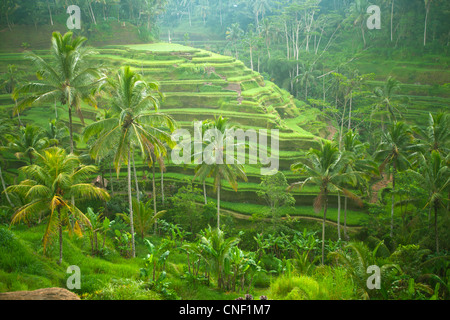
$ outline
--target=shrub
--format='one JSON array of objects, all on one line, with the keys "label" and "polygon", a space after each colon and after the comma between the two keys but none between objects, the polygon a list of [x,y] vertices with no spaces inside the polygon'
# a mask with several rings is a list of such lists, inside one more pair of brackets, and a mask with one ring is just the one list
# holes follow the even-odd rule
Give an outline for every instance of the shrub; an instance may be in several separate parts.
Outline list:
[{"label": "shrub", "polygon": [[271,279],[271,278],[267,273],[263,272],[259,272],[257,273],[256,273],[253,279],[253,286],[256,288],[266,288],[270,287]]},{"label": "shrub", "polygon": [[143,281],[137,281],[125,279],[126,280],[114,280],[109,283],[103,288],[92,293],[82,295],[81,298],[87,300],[161,300],[161,297],[156,293],[151,290],[146,289]]},{"label": "shrub", "polygon": [[350,300],[357,299],[355,292],[355,288],[351,277],[346,269],[341,267],[320,266],[316,268],[313,277],[318,281],[320,288],[320,299],[333,300]]},{"label": "shrub", "polygon": [[320,297],[320,293],[319,286],[318,282],[312,278],[307,276],[289,276],[283,275],[273,282],[271,286],[271,291],[273,299],[290,300],[316,300]]}]

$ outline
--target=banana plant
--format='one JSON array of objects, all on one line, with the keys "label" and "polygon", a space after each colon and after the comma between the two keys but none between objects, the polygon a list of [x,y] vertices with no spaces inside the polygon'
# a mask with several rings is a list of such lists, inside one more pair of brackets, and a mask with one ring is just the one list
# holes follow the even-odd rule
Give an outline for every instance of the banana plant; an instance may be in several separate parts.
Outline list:
[{"label": "banana plant", "polygon": [[91,251],[92,255],[96,255],[98,252],[98,232],[101,231],[103,224],[102,226],[101,219],[102,213],[95,213],[93,209],[90,207],[87,208],[86,216],[89,220],[91,225],[89,227],[89,237],[91,245]]},{"label": "banana plant", "polygon": [[230,250],[234,247],[239,243],[239,238],[235,237],[227,238],[226,239],[223,231],[217,228],[212,228],[210,227],[204,231],[201,237],[201,245],[204,249],[205,255],[209,260],[212,267],[213,265],[213,270],[217,276],[217,281],[219,289],[224,288],[226,283],[225,282],[225,277],[227,273],[227,269],[229,265],[229,258]]},{"label": "banana plant", "polygon": [[165,272],[165,267],[167,259],[170,253],[170,250],[165,250],[167,246],[167,242],[164,241],[157,249],[154,244],[147,239],[145,239],[144,242],[148,252],[147,256],[144,259],[144,268],[139,269],[142,277],[148,278],[150,274],[150,268],[152,268],[152,281],[156,281],[157,277],[156,278],[158,270],[159,272],[158,280]]}]

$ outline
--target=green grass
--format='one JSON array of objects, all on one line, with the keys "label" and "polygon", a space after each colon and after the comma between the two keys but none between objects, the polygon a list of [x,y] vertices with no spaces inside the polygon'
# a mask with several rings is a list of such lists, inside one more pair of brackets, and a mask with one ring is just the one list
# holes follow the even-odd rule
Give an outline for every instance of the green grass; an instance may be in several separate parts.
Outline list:
[{"label": "green grass", "polygon": [[[72,290],[84,299],[95,300],[103,299],[112,300],[160,300],[164,298],[160,294],[143,288],[139,270],[143,267],[143,259],[147,252],[139,237],[136,243],[137,257],[133,259],[124,259],[114,252],[110,237],[106,242],[110,253],[105,257],[98,257],[90,256],[90,246],[86,234],[82,239],[75,236],[70,237],[65,231],[63,238],[63,261],[61,265],[57,265],[58,255],[57,238],[44,254],[42,248],[42,235],[45,229],[45,225],[31,226],[18,225],[9,230],[4,227],[0,227],[0,292],[30,290],[52,287],[65,288],[67,279],[71,274],[66,273],[67,267],[74,264],[80,268],[81,276],[81,290]],[[167,263],[167,280],[170,284],[170,289],[174,290],[181,299],[188,300],[233,300],[243,294],[236,292],[231,293],[218,290],[214,284],[210,286],[202,285],[195,285],[180,278],[186,269],[186,256],[184,252],[172,248]],[[251,293],[256,296],[263,295],[267,288],[252,289]],[[147,238],[157,245],[161,241],[161,237],[150,236]]]},{"label": "green grass", "polygon": [[[261,215],[268,214],[270,210],[269,206],[245,203],[237,203],[221,201],[221,208],[227,209],[250,216],[255,215]],[[313,217],[319,219],[323,219],[323,210],[316,214],[312,206],[296,206],[292,208],[283,208],[279,209],[279,213],[281,216],[302,217]],[[352,226],[358,226],[368,218],[367,214],[359,211],[347,210],[347,225]],[[331,208],[329,207],[327,211],[327,220],[337,222],[337,218],[338,212],[337,208]],[[341,212],[341,223],[343,223],[343,209]]]},{"label": "green grass", "polygon": [[120,47],[122,47],[134,50],[152,52],[179,52],[194,53],[199,52],[199,50],[194,48],[185,46],[180,44],[170,43],[165,43],[162,42],[158,43],[148,44],[126,45]]},{"label": "green grass", "polygon": [[[19,288],[30,290],[51,286],[64,287],[67,277],[66,270],[69,265],[78,265],[81,270],[82,292],[96,291],[113,277],[135,279],[142,264],[140,260],[130,260],[122,258],[117,254],[112,253],[108,260],[89,256],[90,245],[86,236],[80,239],[76,236],[70,237],[65,231],[63,239],[63,263],[60,267],[56,263],[58,256],[56,236],[44,256],[42,246],[42,237],[46,226],[42,224],[31,228],[21,225],[16,226],[10,231],[0,226],[0,268],[4,273],[0,275],[1,283],[7,284],[2,287],[0,285],[0,291],[10,291]],[[15,275],[19,275],[15,281],[10,280]]]}]

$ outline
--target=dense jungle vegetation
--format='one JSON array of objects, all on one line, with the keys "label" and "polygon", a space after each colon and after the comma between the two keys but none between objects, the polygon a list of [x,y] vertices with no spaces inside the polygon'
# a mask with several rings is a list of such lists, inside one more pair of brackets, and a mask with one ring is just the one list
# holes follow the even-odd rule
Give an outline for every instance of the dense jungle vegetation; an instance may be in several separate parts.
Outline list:
[{"label": "dense jungle vegetation", "polygon": [[[231,300],[238,299],[301,300],[448,300],[450,283],[449,256],[450,157],[449,78],[450,2],[435,0],[235,0],[72,0],[0,0],[0,293],[54,287],[67,288],[71,278],[69,266],[79,266],[81,286],[69,289],[85,300]],[[202,147],[223,154],[227,129],[279,132],[279,151],[272,135],[267,146],[237,140],[235,147],[245,143],[245,163],[198,163],[195,151],[187,164],[177,164],[172,157],[182,143],[173,136],[180,128],[204,138]],[[271,175],[260,174],[267,162],[249,163],[253,149],[278,158],[279,169]],[[81,29],[68,30],[69,5],[80,7]],[[223,139],[205,139],[209,129],[221,133]],[[188,149],[197,150],[193,140]]]}]

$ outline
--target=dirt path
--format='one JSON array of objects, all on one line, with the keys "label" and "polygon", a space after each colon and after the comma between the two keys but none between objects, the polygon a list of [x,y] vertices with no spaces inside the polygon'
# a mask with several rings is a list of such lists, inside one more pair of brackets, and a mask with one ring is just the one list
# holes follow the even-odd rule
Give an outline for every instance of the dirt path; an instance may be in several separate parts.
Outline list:
[{"label": "dirt path", "polygon": [[327,121],[328,127],[327,125],[327,130],[329,133],[327,137],[325,138],[328,140],[333,140],[333,139],[335,135],[338,131],[338,129],[333,126],[331,122],[332,121]]},{"label": "dirt path", "polygon": [[[249,221],[253,219],[251,215],[242,214],[228,209],[220,208],[221,215],[227,216],[231,216],[239,220],[244,220]],[[290,218],[294,220],[304,220],[318,222],[322,224],[323,218],[319,217],[305,216],[291,216]],[[347,225],[348,232],[355,232],[361,229],[361,226],[351,226]],[[326,224],[336,227],[338,223],[330,220],[326,220]],[[261,220],[267,222],[271,222],[271,218],[261,218]],[[120,194],[124,195],[128,193],[124,192],[117,192],[114,194]],[[198,206],[203,205],[201,202],[197,202]],[[287,217],[282,217],[281,220],[287,220]],[[341,223],[341,227],[343,228],[343,223]]]},{"label": "dirt path", "polygon": [[384,177],[383,180],[380,181],[371,186],[371,196],[370,203],[375,204],[373,203],[377,203],[378,199],[379,191],[387,187],[391,182],[392,184],[392,179],[389,175],[389,177]]}]

